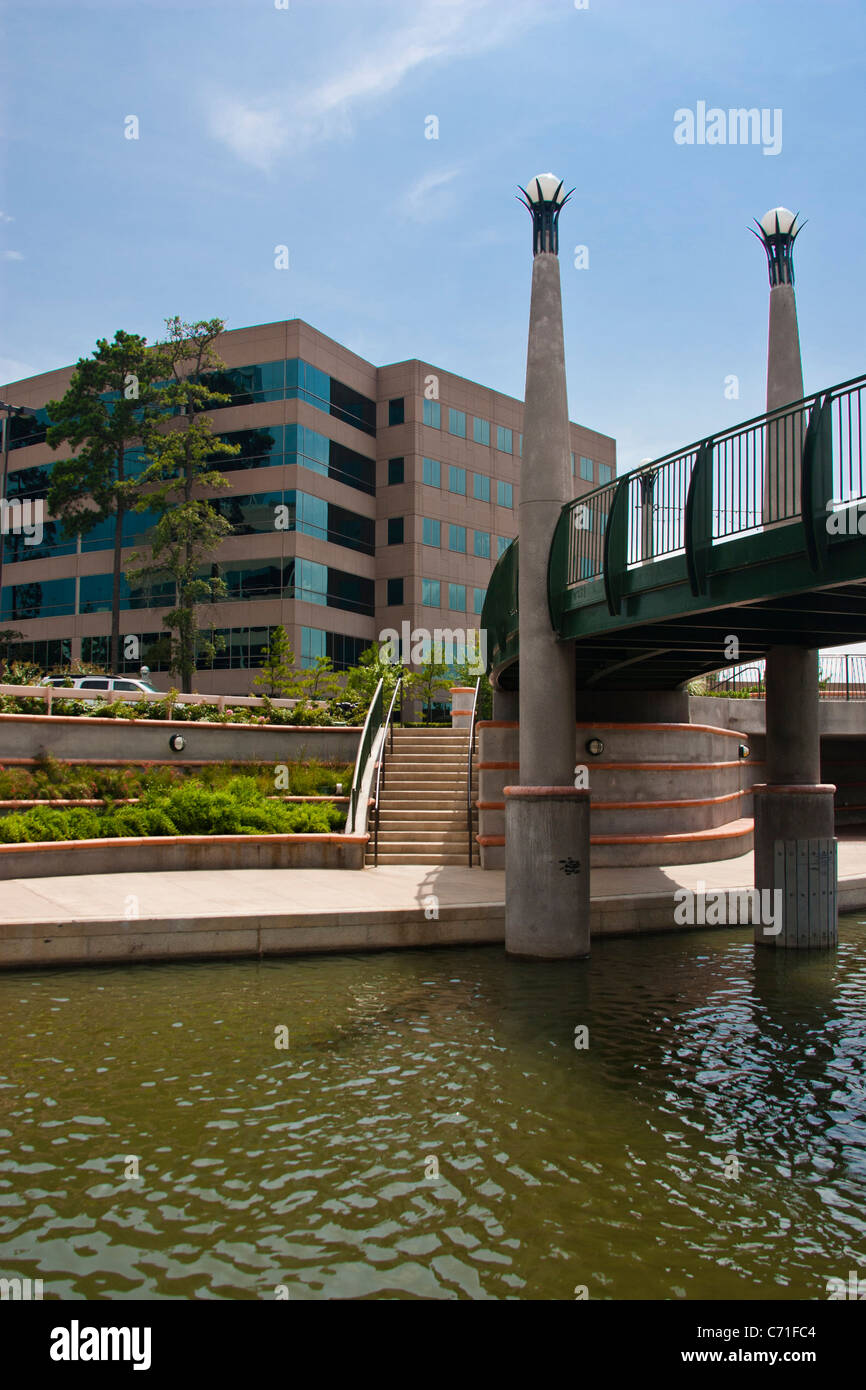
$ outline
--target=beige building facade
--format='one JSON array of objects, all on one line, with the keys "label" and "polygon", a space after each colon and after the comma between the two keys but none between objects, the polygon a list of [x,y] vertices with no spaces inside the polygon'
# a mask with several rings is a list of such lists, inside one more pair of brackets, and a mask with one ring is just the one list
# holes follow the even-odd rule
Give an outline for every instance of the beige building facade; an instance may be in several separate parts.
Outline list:
[{"label": "beige building facade", "polygon": [[[378,367],[298,319],[226,332],[216,344],[226,368],[215,384],[232,402],[211,412],[215,433],[240,446],[240,455],[217,463],[231,483],[218,502],[236,529],[212,558],[229,591],[226,600],[200,608],[201,629],[219,634],[224,648],[198,671],[194,687],[204,693],[249,694],[272,628],[285,626],[298,662],[309,667],[322,655],[342,670],[385,631],[477,630],[491,568],[517,532],[523,403],[418,359]],[[13,533],[5,535],[0,627],[21,633],[11,652],[55,671],[75,659],[106,663],[110,623],[111,537],[108,524],[89,537],[68,538],[46,512],[41,543]],[[17,416],[10,421],[6,499],[44,503],[54,453],[45,442],[46,402],[63,396],[73,369],[67,368],[3,386],[3,399],[38,411],[36,421]],[[172,596],[157,586],[137,591],[125,583],[121,616],[127,674],[150,665],[154,683],[167,689],[172,679],[155,646]],[[570,426],[574,496],[610,480],[616,470],[615,440],[573,422]],[[123,563],[146,547],[148,515],[133,520]]]}]

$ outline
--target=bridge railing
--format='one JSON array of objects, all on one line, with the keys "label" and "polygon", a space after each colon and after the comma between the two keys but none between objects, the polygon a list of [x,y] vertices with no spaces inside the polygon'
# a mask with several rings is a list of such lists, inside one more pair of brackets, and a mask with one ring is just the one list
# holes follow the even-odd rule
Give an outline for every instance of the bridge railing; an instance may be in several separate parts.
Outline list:
[{"label": "bridge railing", "polygon": [[630,568],[688,550],[691,530],[700,529],[702,542],[710,545],[771,526],[799,521],[803,513],[803,469],[810,423],[822,425],[826,455],[824,485],[832,485],[825,502],[849,503],[866,498],[866,471],[863,456],[865,376],[809,396],[780,411],[766,413],[661,458],[569,502],[563,510],[568,528],[567,587],[603,576],[613,547],[619,562]]},{"label": "bridge railing", "polygon": [[[819,656],[819,695],[821,699],[866,700],[866,653],[828,653]],[[759,660],[745,665],[730,667],[699,679],[706,695],[732,695],[762,699],[765,695],[765,661]]]}]

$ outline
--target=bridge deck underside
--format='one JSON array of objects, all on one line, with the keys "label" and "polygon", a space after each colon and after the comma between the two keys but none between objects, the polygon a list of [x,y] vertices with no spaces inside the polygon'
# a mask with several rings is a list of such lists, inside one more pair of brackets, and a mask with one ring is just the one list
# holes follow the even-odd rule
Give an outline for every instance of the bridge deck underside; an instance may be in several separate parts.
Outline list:
[{"label": "bridge deck underside", "polygon": [[[577,636],[574,643],[576,687],[604,690],[674,690],[693,677],[733,664],[742,664],[765,657],[768,647],[787,644],[810,648],[825,648],[866,640],[866,582],[856,582],[794,595],[786,595],[631,624],[625,616],[613,630]],[[519,659],[503,665],[497,671],[499,687],[509,691],[519,687]],[[739,641],[735,656],[730,655],[729,639],[733,636]]]}]

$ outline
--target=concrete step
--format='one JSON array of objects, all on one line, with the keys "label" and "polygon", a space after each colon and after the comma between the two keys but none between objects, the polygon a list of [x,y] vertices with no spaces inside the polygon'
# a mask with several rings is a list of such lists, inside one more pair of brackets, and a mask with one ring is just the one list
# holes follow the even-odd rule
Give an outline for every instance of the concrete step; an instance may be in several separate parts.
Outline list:
[{"label": "concrete step", "polygon": [[410,812],[414,814],[420,811],[447,811],[456,813],[461,809],[465,810],[465,798],[453,796],[429,796],[422,799],[409,796],[383,796],[380,800],[380,813],[384,810],[399,812]]},{"label": "concrete step", "polygon": [[[468,866],[468,850],[462,854],[447,854],[437,855],[426,853],[419,847],[418,851],[411,853],[380,851],[378,857],[379,866],[393,864],[421,865],[434,867],[441,866]],[[373,855],[368,853],[365,861],[368,866],[373,866]],[[477,866],[479,861],[477,855],[473,853],[473,865]]]}]

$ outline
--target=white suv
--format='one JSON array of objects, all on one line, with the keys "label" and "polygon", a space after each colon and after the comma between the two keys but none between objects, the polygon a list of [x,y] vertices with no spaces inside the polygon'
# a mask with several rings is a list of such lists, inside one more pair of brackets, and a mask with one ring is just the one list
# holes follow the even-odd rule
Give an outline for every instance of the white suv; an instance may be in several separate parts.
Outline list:
[{"label": "white suv", "polygon": [[116,677],[93,675],[69,676],[56,675],[45,678],[42,683],[53,686],[57,690],[67,689],[69,698],[75,698],[79,691],[94,692],[103,698],[115,691],[130,693],[159,693],[149,680],[143,677]]}]

